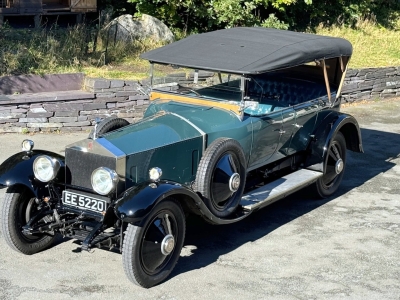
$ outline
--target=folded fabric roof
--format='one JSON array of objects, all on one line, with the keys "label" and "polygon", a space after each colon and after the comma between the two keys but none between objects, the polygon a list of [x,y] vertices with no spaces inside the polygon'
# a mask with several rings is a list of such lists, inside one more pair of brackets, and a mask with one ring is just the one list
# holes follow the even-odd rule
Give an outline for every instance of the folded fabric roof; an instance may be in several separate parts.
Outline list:
[{"label": "folded fabric roof", "polygon": [[237,27],[200,34],[192,35],[186,38],[157,49],[152,50],[142,54],[142,58],[155,63],[168,64],[185,67],[238,74],[256,74],[295,66],[321,59],[326,59],[343,56],[352,56],[352,45],[346,39],[276,29],[257,27]]}]

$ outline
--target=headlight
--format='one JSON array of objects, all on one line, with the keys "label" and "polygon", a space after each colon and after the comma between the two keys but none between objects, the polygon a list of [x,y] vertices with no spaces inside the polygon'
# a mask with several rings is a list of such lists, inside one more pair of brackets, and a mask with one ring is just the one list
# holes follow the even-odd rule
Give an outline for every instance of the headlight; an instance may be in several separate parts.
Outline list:
[{"label": "headlight", "polygon": [[105,167],[100,167],[93,171],[92,175],[91,176],[91,183],[94,190],[98,193],[102,195],[107,195],[110,193],[114,190],[115,190],[117,184],[119,180],[119,178],[116,172],[115,171]]},{"label": "headlight", "polygon": [[60,168],[60,162],[56,159],[46,155],[41,155],[36,158],[33,164],[33,169],[35,177],[39,180],[43,182],[48,182],[55,178]]},{"label": "headlight", "polygon": [[162,170],[159,168],[157,167],[155,167],[149,170],[149,176],[151,180],[155,181],[159,180],[162,174]]},{"label": "headlight", "polygon": [[22,142],[22,151],[30,152],[33,148],[34,146],[34,142],[32,140],[26,139]]}]

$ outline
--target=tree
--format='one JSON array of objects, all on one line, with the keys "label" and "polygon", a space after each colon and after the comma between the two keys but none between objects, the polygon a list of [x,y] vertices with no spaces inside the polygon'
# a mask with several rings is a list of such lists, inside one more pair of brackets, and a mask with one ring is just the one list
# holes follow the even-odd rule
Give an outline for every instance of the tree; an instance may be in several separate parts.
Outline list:
[{"label": "tree", "polygon": [[[202,0],[127,0],[136,4],[136,9],[139,14],[144,13],[149,14],[158,18],[170,26],[192,31],[202,31],[239,26],[260,26],[264,24],[274,25],[275,23],[279,27],[285,27],[283,23],[278,20],[275,15],[270,16],[270,14],[279,11],[283,12],[289,6],[294,4],[297,0],[212,0],[208,1]],[[270,18],[269,23],[263,23],[263,20]]]}]

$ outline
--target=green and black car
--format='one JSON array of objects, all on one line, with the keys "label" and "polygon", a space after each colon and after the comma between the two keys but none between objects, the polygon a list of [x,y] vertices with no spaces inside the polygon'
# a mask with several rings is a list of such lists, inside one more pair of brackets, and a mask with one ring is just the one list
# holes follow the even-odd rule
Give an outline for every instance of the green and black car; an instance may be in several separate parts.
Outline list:
[{"label": "green and black car", "polygon": [[[346,165],[346,151],[363,152],[359,126],[352,116],[339,112],[342,86],[352,49],[351,43],[343,39],[273,29],[240,27],[195,35],[141,55],[150,62],[151,82],[154,67],[158,65],[191,75],[183,84],[152,85],[149,90],[151,102],[142,121],[132,124],[120,118],[108,118],[99,122],[88,138],[65,147],[65,157],[46,151],[33,149],[33,141],[23,141],[23,151],[12,156],[0,165],[0,185],[8,189],[2,204],[2,233],[10,248],[25,254],[33,254],[51,246],[57,234],[81,240],[83,250],[88,250],[95,246],[116,245],[122,253],[123,266],[126,274],[131,281],[144,287],[151,287],[165,280],[174,268],[184,244],[186,218],[196,213],[212,224],[226,224],[236,222],[248,217],[255,211],[300,189],[306,187],[320,197],[329,197],[337,190],[342,180]],[[205,73],[209,74],[207,80],[200,80]]]}]

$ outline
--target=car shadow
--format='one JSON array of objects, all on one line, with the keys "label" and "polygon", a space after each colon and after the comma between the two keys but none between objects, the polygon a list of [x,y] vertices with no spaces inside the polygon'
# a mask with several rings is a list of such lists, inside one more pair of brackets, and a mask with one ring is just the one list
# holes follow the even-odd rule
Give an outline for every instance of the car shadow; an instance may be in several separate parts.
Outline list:
[{"label": "car shadow", "polygon": [[255,241],[267,235],[276,229],[340,196],[361,185],[378,175],[389,170],[396,165],[392,160],[400,156],[400,134],[367,129],[362,129],[364,153],[356,153],[348,151],[347,164],[344,177],[340,188],[334,196],[321,200],[315,200],[309,190],[305,189],[275,203],[252,214],[247,218],[237,223],[219,226],[208,224],[199,217],[190,217],[187,221],[187,228],[183,253],[170,278],[180,274],[205,267],[217,261],[220,256],[228,253],[249,242]]}]

